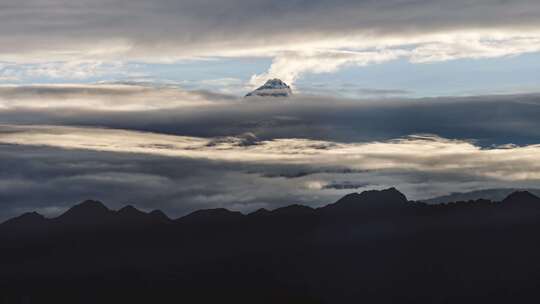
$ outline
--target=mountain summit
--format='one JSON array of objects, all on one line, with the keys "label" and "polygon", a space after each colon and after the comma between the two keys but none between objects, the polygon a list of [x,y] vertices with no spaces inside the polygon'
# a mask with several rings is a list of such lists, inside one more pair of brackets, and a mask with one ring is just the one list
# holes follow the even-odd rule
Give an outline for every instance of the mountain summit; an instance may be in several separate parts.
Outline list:
[{"label": "mountain summit", "polygon": [[292,90],[289,85],[288,85],[279,79],[269,79],[264,85],[249,93],[245,96],[248,97],[256,96],[263,97],[288,97],[292,95]]}]

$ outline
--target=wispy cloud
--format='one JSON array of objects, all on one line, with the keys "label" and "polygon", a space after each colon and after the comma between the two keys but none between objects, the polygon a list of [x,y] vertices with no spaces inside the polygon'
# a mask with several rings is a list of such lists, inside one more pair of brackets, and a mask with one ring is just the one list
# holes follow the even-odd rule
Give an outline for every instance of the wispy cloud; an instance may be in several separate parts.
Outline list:
[{"label": "wispy cloud", "polygon": [[335,141],[291,138],[263,140],[250,133],[239,136],[209,137],[181,136],[114,129],[53,126],[1,125],[0,130],[0,200],[0,220],[28,211],[38,210],[54,216],[76,202],[89,198],[101,199],[114,208],[130,203],[147,210],[159,208],[174,216],[180,216],[196,209],[221,207],[247,212],[260,208],[274,208],[294,203],[316,206],[330,203],[346,193],[368,189],[396,186],[412,199],[424,198],[460,191],[502,187],[534,187],[540,180],[539,159],[540,145],[521,146],[511,145],[483,148],[468,140],[451,140],[432,135],[403,137],[395,140],[340,142]]},{"label": "wispy cloud", "polygon": [[434,174],[452,172],[474,176],[508,181],[533,180],[540,180],[540,145],[495,147],[488,149],[479,147],[470,141],[444,139],[436,136],[417,136],[381,142],[345,143],[292,138],[263,141],[251,140],[247,144],[244,137],[232,137],[222,140],[170,135],[121,130],[49,126],[24,126],[2,125],[0,129],[0,143],[17,145],[46,146],[67,149],[77,149],[108,152],[146,154],[162,156],[260,164],[303,165],[313,167],[339,167],[353,170],[382,171],[410,171]]},{"label": "wispy cloud", "polygon": [[64,85],[0,86],[0,122],[16,124],[77,125],[106,127],[113,129],[126,129],[200,137],[218,137],[252,133],[262,140],[281,138],[304,138],[346,142],[360,142],[398,138],[412,134],[433,133],[448,138],[475,138],[483,146],[513,143],[522,145],[536,143],[540,132],[540,124],[538,120],[540,99],[539,94],[425,98],[427,99],[398,98],[391,95],[405,92],[390,90],[377,90],[369,93],[372,98],[354,99],[321,96],[317,97],[298,94],[285,100],[263,99],[252,101],[230,95],[199,90],[185,90],[174,84],[111,83],[90,85]]},{"label": "wispy cloud", "polygon": [[231,100],[235,97],[226,95],[202,91],[187,91],[175,86],[162,85],[126,84],[59,84],[55,85],[38,85],[22,86],[8,85],[0,86],[0,109],[49,109],[60,108],[84,110],[135,111],[172,108],[215,104],[225,100]]},{"label": "wispy cloud", "polygon": [[[540,51],[540,35],[536,33],[523,35],[518,33],[498,33],[466,31],[422,37],[414,38],[408,41],[374,44],[375,50],[361,48],[355,51],[335,49],[312,51],[290,51],[275,55],[272,65],[267,72],[259,75],[253,75],[250,80],[251,85],[259,85],[269,78],[280,78],[291,84],[305,74],[331,73],[348,66],[363,66],[383,63],[400,59],[404,59],[416,64],[440,62],[462,59],[481,59],[513,56]],[[343,45],[344,48],[354,48],[354,42],[349,45]]]},{"label": "wispy cloud", "polygon": [[465,35],[461,37],[450,37],[450,39],[425,43],[420,45],[412,50],[410,58],[411,62],[418,63],[424,63],[453,60],[467,58],[477,59],[488,58],[493,58],[518,55],[526,53],[540,52],[540,36],[533,35],[531,36],[524,36],[518,35],[514,36],[496,35],[490,35],[486,34],[485,36],[479,35]]},{"label": "wispy cloud", "polygon": [[375,64],[395,60],[409,53],[404,50],[386,49],[374,51],[346,51],[334,50],[322,51],[300,52],[286,52],[276,56],[269,70],[265,73],[258,75],[253,75],[249,82],[254,86],[260,85],[268,79],[275,78],[279,78],[292,85],[298,78],[307,73],[317,74],[334,72],[345,66],[364,66],[370,64]]}]

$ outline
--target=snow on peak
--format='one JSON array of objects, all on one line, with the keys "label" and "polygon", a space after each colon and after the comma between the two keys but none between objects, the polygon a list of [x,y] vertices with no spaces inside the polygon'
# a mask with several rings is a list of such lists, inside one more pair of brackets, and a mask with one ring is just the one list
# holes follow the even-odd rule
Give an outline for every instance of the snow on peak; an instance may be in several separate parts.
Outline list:
[{"label": "snow on peak", "polygon": [[253,91],[246,95],[246,97],[256,96],[265,97],[269,96],[272,97],[287,97],[292,95],[292,91],[290,87],[285,83],[279,79],[270,79],[262,86]]}]

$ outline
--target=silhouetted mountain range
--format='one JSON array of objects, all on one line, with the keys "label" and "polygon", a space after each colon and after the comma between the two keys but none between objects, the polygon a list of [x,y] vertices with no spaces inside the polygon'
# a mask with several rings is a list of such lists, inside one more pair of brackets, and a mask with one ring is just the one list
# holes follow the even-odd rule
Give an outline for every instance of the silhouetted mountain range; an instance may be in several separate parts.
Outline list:
[{"label": "silhouetted mountain range", "polygon": [[159,210],[146,213],[130,205],[114,212],[98,201],[86,201],[73,207],[58,217],[48,219],[36,213],[27,213],[0,224],[0,303],[156,303],[169,302],[192,303],[397,303],[482,303],[535,302],[540,299],[537,291],[540,284],[540,198],[526,191],[513,192],[500,202],[482,199],[434,205],[409,200],[395,188],[350,194],[332,204],[318,208],[296,205],[271,210],[261,209],[246,215],[224,209],[200,210],[178,219],[171,219]]},{"label": "silhouetted mountain range", "polygon": [[494,188],[492,189],[488,189],[478,190],[467,192],[460,192],[452,193],[448,195],[440,196],[428,199],[422,200],[424,202],[432,204],[439,204],[460,201],[465,201],[483,199],[495,201],[501,201],[505,198],[512,193],[519,191],[526,191],[531,193],[537,196],[540,196],[540,189],[528,188],[529,189],[507,188]]}]

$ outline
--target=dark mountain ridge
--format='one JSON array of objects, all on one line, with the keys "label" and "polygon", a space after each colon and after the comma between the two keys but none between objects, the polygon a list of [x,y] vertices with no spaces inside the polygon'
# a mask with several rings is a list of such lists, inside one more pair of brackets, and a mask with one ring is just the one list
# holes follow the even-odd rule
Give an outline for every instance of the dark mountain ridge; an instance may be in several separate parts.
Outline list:
[{"label": "dark mountain ridge", "polygon": [[472,201],[480,199],[495,201],[501,201],[512,193],[520,191],[526,191],[531,193],[537,196],[540,196],[540,189],[530,188],[525,189],[513,188],[493,188],[491,189],[485,189],[466,192],[457,192],[442,196],[421,200],[426,203],[432,204],[436,204],[449,203],[459,201]]},{"label": "dark mountain ridge", "polygon": [[318,208],[296,205],[270,210],[262,209],[246,215],[224,209],[199,210],[178,219],[170,219],[161,211],[143,212],[130,205],[115,211],[96,201],[86,201],[73,207],[58,217],[48,219],[36,213],[28,213],[0,224],[0,303],[113,303],[122,302],[139,303],[176,301],[195,303],[233,302],[238,303],[479,303],[534,302],[540,298],[536,292],[540,284],[540,237],[540,198],[526,191],[512,193],[502,201],[479,200],[433,205],[408,200],[399,190],[391,189],[350,194],[332,204]]},{"label": "dark mountain ridge", "polygon": [[74,206],[59,216],[49,219],[36,212],[30,212],[8,220],[0,224],[0,229],[26,225],[30,226],[44,224],[48,222],[72,225],[101,225],[130,222],[143,224],[150,223],[170,224],[174,223],[195,224],[205,224],[234,221],[249,217],[276,215],[288,216],[301,215],[317,215],[326,214],[334,216],[365,215],[371,215],[375,212],[385,215],[406,210],[421,210],[428,209],[434,212],[455,209],[469,209],[473,207],[507,207],[519,205],[523,207],[527,206],[540,210],[540,198],[527,191],[517,191],[512,193],[500,202],[482,199],[438,204],[426,204],[420,201],[408,201],[404,194],[394,188],[382,190],[373,190],[348,194],[335,202],[322,207],[316,208],[296,204],[278,208],[274,210],[260,209],[248,214],[228,210],[223,208],[198,210],[177,219],[172,220],[160,210],[154,210],[148,213],[142,211],[129,204],[117,211],[109,209],[101,201],[87,200]]},{"label": "dark mountain ridge", "polygon": [[[24,214],[0,224],[0,239],[53,236],[82,232],[114,232],[150,230],[159,230],[168,233],[181,233],[194,229],[211,233],[217,230],[253,228],[261,229],[269,234],[294,229],[298,226],[310,227],[322,237],[331,232],[326,238],[333,238],[337,231],[352,226],[369,226],[369,233],[382,238],[388,233],[396,233],[396,229],[409,231],[427,225],[439,228],[445,226],[459,228],[509,222],[533,220],[540,216],[540,198],[526,191],[516,191],[499,203],[484,199],[433,205],[408,200],[401,192],[394,188],[382,190],[374,190],[348,194],[334,203],[318,208],[300,205],[291,205],[273,210],[262,209],[248,214],[228,210],[223,208],[198,210],[177,219],[171,219],[161,211],[142,212],[130,204],[118,210],[111,210],[99,201],[88,200],[74,206],[56,218],[47,218],[35,212]],[[271,239],[276,236],[268,235]]]}]

